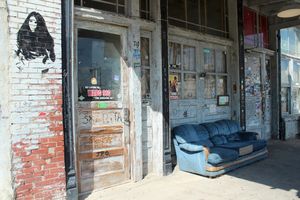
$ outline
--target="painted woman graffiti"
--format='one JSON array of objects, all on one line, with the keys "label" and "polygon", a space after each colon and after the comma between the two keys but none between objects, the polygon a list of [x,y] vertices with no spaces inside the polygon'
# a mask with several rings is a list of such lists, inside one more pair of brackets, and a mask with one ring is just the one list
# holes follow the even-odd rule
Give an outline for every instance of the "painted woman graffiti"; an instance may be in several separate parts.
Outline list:
[{"label": "painted woman graffiti", "polygon": [[49,33],[44,19],[39,13],[35,12],[31,12],[25,20],[19,31],[18,30],[17,43],[18,48],[16,53],[22,62],[25,60],[29,61],[37,58],[42,56],[43,57],[42,61],[44,65],[49,58],[53,63],[55,60],[54,43],[53,39]]}]

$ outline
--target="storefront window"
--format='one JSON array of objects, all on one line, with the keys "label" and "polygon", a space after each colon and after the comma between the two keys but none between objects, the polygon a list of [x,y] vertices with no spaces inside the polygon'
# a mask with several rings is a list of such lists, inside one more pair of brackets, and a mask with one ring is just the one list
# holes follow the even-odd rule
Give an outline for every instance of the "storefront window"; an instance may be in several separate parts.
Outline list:
[{"label": "storefront window", "polygon": [[78,32],[78,55],[77,53],[78,61],[78,99],[81,101],[91,101],[114,100],[118,100],[118,98],[121,98],[120,89],[121,85],[120,62],[121,55],[120,54],[121,47],[120,46],[120,36],[111,34],[92,31],[80,29]]},{"label": "storefront window", "polygon": [[297,60],[296,62],[294,59],[293,64],[293,81],[295,85],[300,85],[300,61]]},{"label": "storefront window", "polygon": [[281,103],[282,113],[299,114],[300,114],[300,60],[289,56],[283,55],[282,54],[281,63]]}]

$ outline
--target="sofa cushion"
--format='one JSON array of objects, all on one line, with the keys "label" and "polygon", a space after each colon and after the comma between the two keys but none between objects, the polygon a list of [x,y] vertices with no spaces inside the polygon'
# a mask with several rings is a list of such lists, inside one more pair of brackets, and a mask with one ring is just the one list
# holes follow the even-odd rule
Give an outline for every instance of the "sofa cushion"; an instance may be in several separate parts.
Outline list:
[{"label": "sofa cushion", "polygon": [[226,138],[228,142],[231,142],[240,141],[241,139],[238,133],[233,133],[229,135],[226,135]]},{"label": "sofa cushion", "polygon": [[216,135],[212,137],[211,140],[213,144],[217,146],[225,144],[228,142],[225,136],[223,135]]},{"label": "sofa cushion", "polygon": [[239,156],[241,156],[252,153],[254,151],[253,142],[251,141],[239,141],[237,142],[230,142],[225,144],[219,145],[217,146],[220,147],[225,148],[237,151],[239,154]]},{"label": "sofa cushion", "polygon": [[212,147],[214,148],[210,148],[210,153],[208,157],[208,163],[213,164],[211,165],[216,165],[227,162],[232,161],[237,159],[239,155],[238,156],[238,152],[230,149],[223,148],[217,147]]}]

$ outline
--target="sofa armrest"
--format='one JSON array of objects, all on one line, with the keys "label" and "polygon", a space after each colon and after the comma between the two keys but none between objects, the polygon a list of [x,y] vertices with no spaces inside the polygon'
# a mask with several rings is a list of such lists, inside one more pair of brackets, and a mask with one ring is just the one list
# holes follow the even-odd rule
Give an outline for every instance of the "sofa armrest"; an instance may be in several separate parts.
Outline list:
[{"label": "sofa armrest", "polygon": [[257,140],[258,133],[254,132],[243,131],[239,132],[239,135],[241,139],[242,140],[246,141],[249,140]]},{"label": "sofa armrest", "polygon": [[179,148],[183,150],[185,150],[191,152],[198,152],[203,151],[203,146],[198,144],[188,143],[182,143],[184,144],[179,144]]}]

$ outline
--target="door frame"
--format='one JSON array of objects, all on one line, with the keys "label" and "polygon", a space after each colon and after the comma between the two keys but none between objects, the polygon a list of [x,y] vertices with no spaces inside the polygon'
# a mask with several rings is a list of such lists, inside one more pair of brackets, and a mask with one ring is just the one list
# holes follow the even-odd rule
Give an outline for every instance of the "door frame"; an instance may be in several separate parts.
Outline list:
[{"label": "door frame", "polygon": [[[125,27],[117,26],[112,25],[103,23],[95,22],[88,20],[83,20],[75,20],[74,25],[73,31],[74,36],[73,45],[74,52],[73,57],[72,80],[72,104],[73,122],[74,140],[73,147],[75,150],[74,154],[75,162],[75,168],[77,180],[77,187],[79,192],[79,184],[80,180],[79,171],[78,152],[79,154],[78,145],[78,119],[78,73],[78,67],[77,63],[78,59],[77,57],[78,41],[78,30],[82,29],[99,32],[100,33],[105,33],[119,35],[120,39],[121,52],[120,73],[121,79],[120,92],[122,95],[121,101],[116,102],[122,102],[122,108],[129,108],[129,97],[130,89],[131,88],[127,87],[127,91],[124,90],[125,85],[129,85],[129,68],[126,62],[122,58],[126,58],[128,54],[128,47],[127,43],[128,35],[127,29]],[[126,130],[127,138],[123,141],[126,146],[127,152],[127,160],[124,161],[124,166],[126,170],[126,174],[128,177],[127,181],[131,181],[132,177],[131,173],[132,165],[131,157],[132,153],[132,146],[130,143],[131,137],[130,128],[131,130],[130,123],[126,126],[124,122],[124,133]],[[97,189],[92,190],[97,192]]]}]

